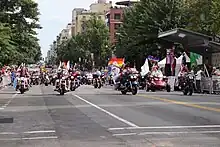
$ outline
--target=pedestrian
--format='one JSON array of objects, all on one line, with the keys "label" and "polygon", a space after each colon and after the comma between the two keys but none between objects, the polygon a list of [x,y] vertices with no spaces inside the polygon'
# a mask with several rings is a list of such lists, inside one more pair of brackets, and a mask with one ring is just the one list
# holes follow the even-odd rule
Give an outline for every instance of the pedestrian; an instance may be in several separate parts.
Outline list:
[{"label": "pedestrian", "polygon": [[199,69],[196,74],[196,91],[199,93],[201,93],[201,82],[203,70],[201,69],[203,68],[199,68]]}]

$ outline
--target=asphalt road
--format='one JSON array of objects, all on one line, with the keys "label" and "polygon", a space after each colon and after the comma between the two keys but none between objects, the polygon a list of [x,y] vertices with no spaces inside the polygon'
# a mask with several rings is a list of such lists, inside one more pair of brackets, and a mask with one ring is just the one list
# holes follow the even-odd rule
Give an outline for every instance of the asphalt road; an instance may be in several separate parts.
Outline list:
[{"label": "asphalt road", "polygon": [[14,123],[0,124],[0,147],[94,147],[102,147],[106,146],[111,147],[127,146],[162,147],[220,147],[220,95],[205,95],[195,94],[192,96],[183,96],[182,93],[174,92],[171,93],[161,92],[150,93],[152,92],[139,91],[139,94],[135,96],[131,95],[121,95],[121,93],[113,90],[109,87],[105,87],[100,89],[95,89],[91,86],[82,86],[74,92],[67,93],[63,96],[58,95],[58,93],[54,92],[52,86],[35,86],[23,95],[17,93],[11,88],[5,88],[0,91],[0,115],[14,117]]}]

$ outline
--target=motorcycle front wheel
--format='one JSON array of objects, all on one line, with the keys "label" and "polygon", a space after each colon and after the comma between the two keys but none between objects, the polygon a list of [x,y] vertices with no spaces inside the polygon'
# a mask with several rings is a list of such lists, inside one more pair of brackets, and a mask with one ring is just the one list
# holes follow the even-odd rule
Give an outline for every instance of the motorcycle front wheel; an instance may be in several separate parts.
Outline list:
[{"label": "motorcycle front wheel", "polygon": [[137,85],[136,87],[135,85],[132,89],[132,95],[136,95],[138,91]]},{"label": "motorcycle front wheel", "polygon": [[25,90],[24,87],[21,87],[20,89],[20,93],[23,94],[24,94]]},{"label": "motorcycle front wheel", "polygon": [[193,83],[189,83],[191,84],[189,90],[189,95],[192,96],[193,92]]},{"label": "motorcycle front wheel", "polygon": [[184,88],[183,93],[185,95],[187,95],[188,91],[188,88]]},{"label": "motorcycle front wheel", "polygon": [[126,95],[127,91],[122,91],[120,92],[124,95]]}]

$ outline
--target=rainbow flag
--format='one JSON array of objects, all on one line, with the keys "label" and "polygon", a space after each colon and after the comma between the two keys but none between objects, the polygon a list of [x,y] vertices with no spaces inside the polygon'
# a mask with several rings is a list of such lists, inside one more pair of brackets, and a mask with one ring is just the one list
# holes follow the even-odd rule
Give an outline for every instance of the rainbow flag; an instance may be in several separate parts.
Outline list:
[{"label": "rainbow flag", "polygon": [[122,66],[124,63],[124,58],[111,58],[109,62],[108,61],[108,66],[113,65],[118,67],[122,67]]}]

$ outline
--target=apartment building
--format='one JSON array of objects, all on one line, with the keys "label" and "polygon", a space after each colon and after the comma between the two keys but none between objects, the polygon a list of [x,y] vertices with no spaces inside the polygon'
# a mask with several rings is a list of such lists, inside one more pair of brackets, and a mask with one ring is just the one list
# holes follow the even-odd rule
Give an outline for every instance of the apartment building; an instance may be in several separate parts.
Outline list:
[{"label": "apartment building", "polygon": [[72,15],[72,29],[71,27],[72,36],[75,36],[77,34],[76,27],[76,23],[77,19],[76,21],[78,15],[82,13],[82,12],[86,10],[83,8],[75,8],[74,10],[73,8]]},{"label": "apartment building", "polygon": [[116,39],[117,31],[121,25],[123,20],[123,9],[125,8],[119,7],[113,7],[115,8],[111,8],[109,12],[106,13],[106,22],[109,29],[110,38],[110,42],[112,45],[116,45],[115,44],[117,40]]},{"label": "apartment building", "polygon": [[[76,20],[75,21],[74,25],[72,25],[72,29],[74,29],[75,30],[71,32],[74,32],[73,35],[78,35],[76,34],[81,33],[86,30],[85,25],[86,21],[88,21],[91,17],[91,16],[95,14],[99,17],[97,18],[103,20],[104,23],[106,17],[105,16],[106,12],[108,12],[112,6],[112,2],[107,3],[106,0],[100,0],[96,3],[94,3],[90,5],[90,9],[88,10],[84,10],[86,9],[79,11],[77,12],[79,13],[74,13],[72,17]],[[77,15],[74,15],[75,14]]]},{"label": "apartment building", "polygon": [[63,29],[59,35],[57,42],[59,44],[60,44],[65,41],[66,41],[72,37],[72,23],[68,23],[65,29]]},{"label": "apartment building", "polygon": [[110,37],[110,41],[113,46],[115,45],[117,41],[116,39],[117,31],[120,27],[123,22],[123,15],[124,9],[132,6],[140,0],[128,0],[126,1],[122,1],[116,2],[116,5],[118,6],[112,7],[111,7],[109,11],[106,14],[106,21],[107,25],[109,28]]}]

